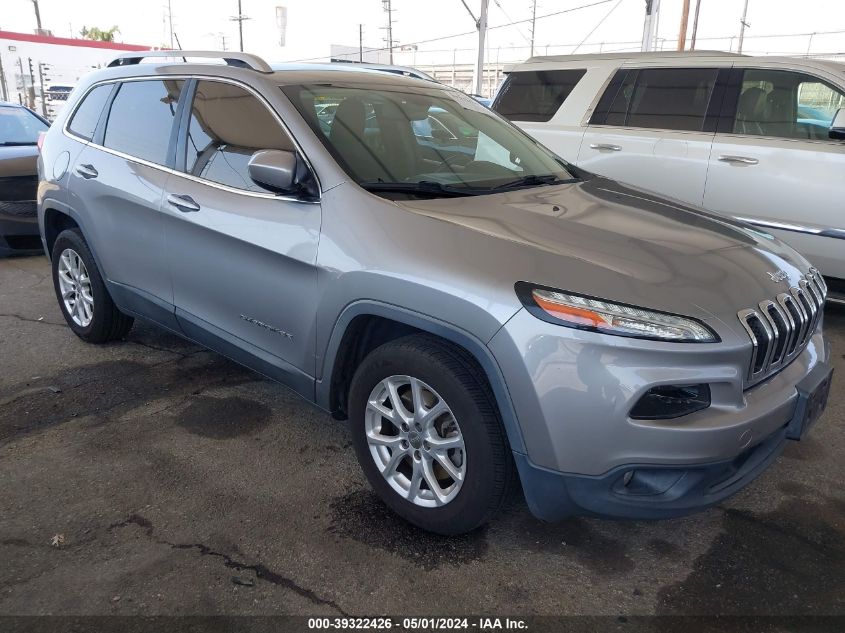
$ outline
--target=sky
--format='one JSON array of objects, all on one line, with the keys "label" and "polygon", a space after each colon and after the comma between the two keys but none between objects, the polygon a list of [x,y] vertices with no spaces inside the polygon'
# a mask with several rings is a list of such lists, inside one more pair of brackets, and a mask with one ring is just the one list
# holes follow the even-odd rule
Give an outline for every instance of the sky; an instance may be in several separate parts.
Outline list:
[{"label": "sky", "polygon": [[[243,21],[244,49],[273,61],[326,60],[331,44],[356,46],[361,25],[364,47],[382,48],[387,19],[380,0],[241,0],[243,14],[251,19]],[[645,0],[536,0],[535,54],[559,54],[638,49],[642,34]],[[822,54],[845,53],[845,0],[749,0],[744,52],[764,54]],[[392,0],[394,11],[393,38],[403,45],[416,44],[417,48],[395,53],[395,63],[421,66],[472,62],[477,39],[474,22],[460,0]],[[154,46],[170,46],[168,0],[39,0],[43,26],[58,36],[78,36],[83,26],[106,28],[119,26],[118,41]],[[237,23],[230,19],[238,13],[238,0],[170,0],[173,28],[183,49],[212,49],[238,50]],[[502,27],[511,22],[531,19],[532,0],[490,0],[487,60],[512,63],[529,57],[530,22]],[[736,50],[744,0],[701,0],[697,48]],[[31,32],[35,25],[32,0],[3,0],[0,30]],[[676,48],[683,0],[662,0],[657,42],[668,50]],[[275,7],[287,7],[286,45],[281,47]],[[465,0],[474,13],[478,14],[480,0]]]}]

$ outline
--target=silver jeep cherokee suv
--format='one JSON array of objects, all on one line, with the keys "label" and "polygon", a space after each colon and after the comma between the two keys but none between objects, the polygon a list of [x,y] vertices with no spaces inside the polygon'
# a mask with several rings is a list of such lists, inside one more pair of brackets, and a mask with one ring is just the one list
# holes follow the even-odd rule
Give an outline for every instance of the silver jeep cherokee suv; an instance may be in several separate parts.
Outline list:
[{"label": "silver jeep cherokee suv", "polygon": [[748,484],[774,460],[788,439],[799,440],[825,407],[831,373],[821,325],[826,290],[822,279],[799,254],[762,231],[573,168],[472,98],[439,84],[358,69],[274,70],[259,58],[246,54],[186,52],[185,57],[224,57],[227,64],[139,62],[165,53],[130,53],[83,80],[45,139],[40,162],[39,221],[59,303],[70,328],[85,341],[100,343],[126,336],[135,317],[149,320],[273,378],[339,418],[348,418],[356,454],[371,485],[394,511],[418,526],[447,535],[469,531],[491,518],[518,477],[532,513],[548,521],[575,514],[638,518],[674,517],[713,505]]}]

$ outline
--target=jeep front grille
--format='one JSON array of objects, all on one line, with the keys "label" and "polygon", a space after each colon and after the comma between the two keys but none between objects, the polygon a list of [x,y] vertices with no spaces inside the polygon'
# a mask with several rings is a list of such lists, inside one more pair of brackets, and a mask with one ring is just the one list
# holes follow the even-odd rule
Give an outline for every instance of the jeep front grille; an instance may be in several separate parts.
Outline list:
[{"label": "jeep front grille", "polygon": [[752,341],[753,349],[748,378],[749,382],[754,382],[784,367],[804,349],[815,330],[823,311],[827,290],[825,282],[818,270],[812,267],[806,276],[795,286],[771,299],[762,300],[756,308],[745,309],[738,312],[739,319]]}]

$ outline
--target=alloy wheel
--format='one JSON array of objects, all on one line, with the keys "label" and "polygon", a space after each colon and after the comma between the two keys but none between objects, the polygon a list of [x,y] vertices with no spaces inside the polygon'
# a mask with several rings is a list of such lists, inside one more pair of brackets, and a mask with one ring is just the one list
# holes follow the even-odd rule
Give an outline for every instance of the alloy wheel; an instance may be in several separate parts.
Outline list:
[{"label": "alloy wheel", "polygon": [[92,322],[94,313],[94,301],[90,278],[86,266],[79,254],[72,249],[66,248],[60,255],[58,265],[58,275],[59,287],[64,305],[67,312],[75,323],[82,327],[87,327]]},{"label": "alloy wheel", "polygon": [[372,391],[368,399],[365,417],[365,429],[371,456],[383,477],[396,492],[415,505],[423,507],[441,507],[452,501],[461,489],[466,473],[466,454],[463,435],[455,417],[445,400],[431,387],[419,379],[409,376],[393,375],[379,382]]}]

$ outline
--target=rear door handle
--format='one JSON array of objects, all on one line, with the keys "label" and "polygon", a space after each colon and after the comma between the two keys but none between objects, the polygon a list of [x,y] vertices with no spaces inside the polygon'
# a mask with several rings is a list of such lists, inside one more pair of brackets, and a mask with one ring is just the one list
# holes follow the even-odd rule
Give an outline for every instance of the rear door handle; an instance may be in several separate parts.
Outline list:
[{"label": "rear door handle", "polygon": [[591,149],[602,151],[621,151],[622,147],[617,145],[611,144],[594,143],[590,145]]},{"label": "rear door handle", "polygon": [[755,158],[741,156],[731,155],[722,155],[718,157],[719,161],[728,163],[732,164],[755,165],[759,163],[759,160]]},{"label": "rear door handle", "polygon": [[77,166],[75,170],[77,174],[86,179],[92,179],[98,177],[98,172],[92,165],[88,164],[83,164]]},{"label": "rear door handle", "polygon": [[174,207],[183,212],[196,212],[200,210],[201,206],[197,203],[188,195],[169,194],[167,197],[167,202]]}]

